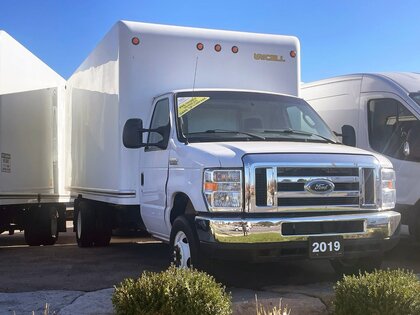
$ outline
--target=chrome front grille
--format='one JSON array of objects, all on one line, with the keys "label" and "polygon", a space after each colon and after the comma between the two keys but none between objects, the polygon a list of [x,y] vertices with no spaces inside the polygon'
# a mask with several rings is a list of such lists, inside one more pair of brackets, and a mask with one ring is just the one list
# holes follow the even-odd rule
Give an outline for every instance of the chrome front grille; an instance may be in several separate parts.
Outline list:
[{"label": "chrome front grille", "polygon": [[[327,210],[332,211],[371,209],[376,207],[379,176],[379,167],[375,158],[370,156],[294,154],[290,155],[275,155],[251,156],[244,157],[246,185],[245,202],[245,208],[247,212],[273,212],[310,211],[314,212]],[[319,191],[311,188],[321,185],[326,186],[326,191]],[[290,161],[281,162],[286,159]]]}]

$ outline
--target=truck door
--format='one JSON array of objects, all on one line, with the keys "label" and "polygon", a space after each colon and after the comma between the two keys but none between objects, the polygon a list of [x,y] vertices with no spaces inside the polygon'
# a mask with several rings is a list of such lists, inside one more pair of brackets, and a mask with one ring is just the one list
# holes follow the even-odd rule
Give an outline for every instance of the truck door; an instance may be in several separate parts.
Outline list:
[{"label": "truck door", "polygon": [[[361,101],[362,107],[360,121],[366,121],[365,128],[360,128],[360,133],[358,138],[365,143],[357,145],[385,155],[390,159],[396,172],[397,179],[396,183],[397,187],[397,203],[401,205],[413,205],[419,198],[418,180],[420,177],[420,158],[419,154],[420,142],[420,122],[418,118],[409,108],[405,101],[395,94],[391,93],[377,92],[379,93],[368,93],[362,96]],[[407,152],[407,141],[409,145],[410,152]]]},{"label": "truck door", "polygon": [[[140,205],[142,218],[149,232],[155,235],[163,236],[165,239],[168,235],[164,219],[164,215],[166,206],[166,193],[168,174],[169,147],[160,148],[156,146],[148,145],[141,153],[140,164],[141,175],[140,182]],[[159,127],[167,126],[170,122],[170,106],[171,100],[167,96],[156,100],[153,107],[153,111],[149,126],[146,125],[145,128],[155,129]],[[148,132],[147,144],[158,142],[164,140],[168,143],[168,139],[164,139],[163,136],[156,132]]]}]

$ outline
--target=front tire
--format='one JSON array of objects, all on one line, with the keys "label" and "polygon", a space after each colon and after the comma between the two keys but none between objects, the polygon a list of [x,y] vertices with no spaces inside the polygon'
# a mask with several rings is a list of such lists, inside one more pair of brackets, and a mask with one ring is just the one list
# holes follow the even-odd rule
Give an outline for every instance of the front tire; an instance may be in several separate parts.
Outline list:
[{"label": "front tire", "polygon": [[378,256],[372,257],[348,258],[343,258],[335,259],[330,261],[331,265],[335,271],[339,275],[355,275],[359,273],[372,272],[377,269],[380,269],[383,259],[382,254]]},{"label": "front tire", "polygon": [[190,223],[185,216],[181,216],[176,218],[174,222],[172,227],[170,240],[171,250],[174,265],[179,268],[199,268],[199,242],[196,233],[192,228]]},{"label": "front tire", "polygon": [[418,208],[416,208],[414,217],[409,224],[409,234],[413,236],[416,240],[418,242],[420,242],[420,209]]}]

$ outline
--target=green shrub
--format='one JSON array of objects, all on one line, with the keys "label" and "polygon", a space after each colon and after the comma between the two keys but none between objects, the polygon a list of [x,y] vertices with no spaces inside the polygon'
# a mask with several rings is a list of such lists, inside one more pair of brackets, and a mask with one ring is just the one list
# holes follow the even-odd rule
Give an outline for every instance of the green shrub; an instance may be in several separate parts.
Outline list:
[{"label": "green shrub", "polygon": [[345,276],[342,280],[338,282],[334,288],[336,294],[334,303],[336,315],[385,315],[391,314],[408,315],[420,315],[420,280],[411,272],[398,269],[399,270],[378,270],[371,273],[360,274],[357,276]]},{"label": "green shrub", "polygon": [[160,273],[144,272],[140,278],[136,280],[132,279],[125,279],[120,285],[116,287],[112,299],[113,304],[117,315],[198,315],[220,315],[231,314],[231,296],[225,292],[224,287],[219,284],[210,276],[205,273],[192,269],[181,269],[171,266],[169,269]]}]

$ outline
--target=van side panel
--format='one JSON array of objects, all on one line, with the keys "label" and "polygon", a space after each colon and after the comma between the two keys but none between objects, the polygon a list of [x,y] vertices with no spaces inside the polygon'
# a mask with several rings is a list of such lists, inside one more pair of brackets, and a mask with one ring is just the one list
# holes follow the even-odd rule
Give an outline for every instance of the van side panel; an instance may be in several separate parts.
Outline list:
[{"label": "van side panel", "polygon": [[302,96],[320,115],[334,132],[341,133],[341,127],[344,125],[352,125],[357,131],[359,127],[359,104],[360,94],[361,78],[356,78],[354,79],[349,79],[329,82],[320,84],[308,85],[302,88]]}]

